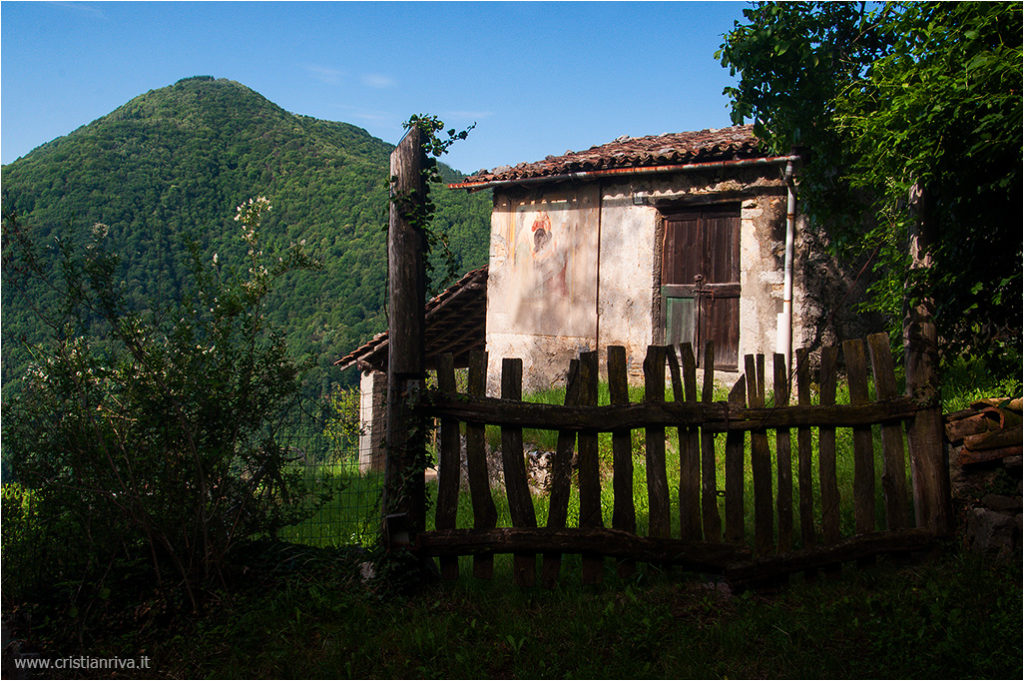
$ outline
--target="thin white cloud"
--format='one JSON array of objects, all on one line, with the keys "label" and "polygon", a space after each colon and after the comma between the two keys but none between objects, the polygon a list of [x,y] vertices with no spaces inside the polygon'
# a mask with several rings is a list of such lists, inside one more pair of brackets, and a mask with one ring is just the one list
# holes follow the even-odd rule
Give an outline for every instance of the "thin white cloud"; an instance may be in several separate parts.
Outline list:
[{"label": "thin white cloud", "polygon": [[340,84],[342,77],[345,74],[339,70],[313,64],[306,64],[302,66],[313,78],[326,84],[335,85]]},{"label": "thin white cloud", "polygon": [[81,13],[97,17],[104,18],[106,17],[105,13],[100,9],[89,4],[80,2],[53,2],[52,5],[72,10]]},{"label": "thin white cloud", "polygon": [[383,89],[395,87],[397,83],[395,79],[389,76],[377,73],[371,73],[362,75],[361,79],[364,85],[378,89]]}]

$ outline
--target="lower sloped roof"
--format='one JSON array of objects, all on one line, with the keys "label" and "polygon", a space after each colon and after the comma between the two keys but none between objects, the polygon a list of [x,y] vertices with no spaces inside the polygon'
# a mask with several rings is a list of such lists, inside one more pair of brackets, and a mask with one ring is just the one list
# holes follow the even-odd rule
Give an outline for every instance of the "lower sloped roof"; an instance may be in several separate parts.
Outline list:
[{"label": "lower sloped roof", "polygon": [[[457,282],[430,300],[425,307],[425,349],[426,369],[434,368],[438,356],[447,352],[453,353],[456,367],[468,365],[469,353],[474,350],[485,350],[486,292],[488,268],[484,266],[467,273]],[[386,370],[388,363],[389,341],[386,330],[333,363],[342,370],[356,365],[360,370]]]}]

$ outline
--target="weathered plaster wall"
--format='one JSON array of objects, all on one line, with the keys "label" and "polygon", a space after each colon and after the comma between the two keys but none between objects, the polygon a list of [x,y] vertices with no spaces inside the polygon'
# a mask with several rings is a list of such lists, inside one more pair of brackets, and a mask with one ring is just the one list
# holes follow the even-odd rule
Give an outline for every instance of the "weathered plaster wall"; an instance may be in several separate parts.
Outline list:
[{"label": "weathered plaster wall", "polygon": [[[886,321],[878,313],[862,313],[857,307],[866,297],[866,289],[873,279],[870,263],[863,259],[850,262],[841,261],[833,254],[827,235],[818,229],[808,228],[806,221],[799,217],[796,243],[798,256],[795,269],[796,295],[802,310],[799,336],[794,330],[794,347],[806,347],[815,349],[853,338],[861,338],[871,333],[886,331]],[[812,351],[812,357],[816,357],[816,351]]]},{"label": "weathered plaster wall", "polygon": [[631,381],[641,382],[643,357],[655,334],[654,313],[655,298],[659,289],[655,274],[657,255],[655,248],[658,222],[658,211],[652,206],[634,205],[629,185],[620,185],[606,188],[602,193],[601,216],[600,260],[598,310],[599,345],[601,365],[606,363],[606,348],[611,345],[625,346]]},{"label": "weathered plaster wall", "polygon": [[766,363],[770,371],[772,354],[778,350],[779,315],[783,311],[786,196],[761,196],[744,200],[741,205],[741,284],[739,370],[742,366],[744,355],[762,353],[768,356]]},{"label": "weathered plaster wall", "polygon": [[[777,349],[778,315],[782,310],[786,209],[786,191],[779,166],[725,171],[631,178],[603,184],[595,182],[544,189],[496,191],[492,221],[487,320],[490,395],[498,392],[501,357],[521,357],[524,362],[524,390],[534,391],[562,384],[570,361],[582,350],[599,349],[602,366],[608,345],[626,345],[632,381],[639,382],[646,345],[663,342],[664,330],[660,299],[661,210],[693,205],[727,203],[740,206],[741,284],[739,354],[768,354],[767,370],[771,372],[771,356]],[[551,297],[529,262],[530,236],[541,212],[550,215],[553,231],[565,234],[560,246],[568,250],[564,294]],[[794,349],[813,334],[814,320],[803,322],[805,312],[821,313],[803,289],[809,279],[803,263],[814,240],[798,239],[796,252],[797,274],[794,283]]]},{"label": "weathered plaster wall", "polygon": [[528,391],[542,390],[563,382],[570,360],[582,351],[593,348],[597,337],[597,290],[599,197],[597,184],[586,184],[572,189],[541,192],[495,193],[491,236],[487,304],[487,349],[489,354],[488,393],[498,394],[502,357],[520,357],[524,364],[524,389]]},{"label": "weathered plaster wall", "polygon": [[384,467],[384,451],[386,415],[385,406],[387,387],[387,376],[383,371],[367,370],[360,373],[359,444],[359,469],[362,474],[371,471],[382,471]]}]

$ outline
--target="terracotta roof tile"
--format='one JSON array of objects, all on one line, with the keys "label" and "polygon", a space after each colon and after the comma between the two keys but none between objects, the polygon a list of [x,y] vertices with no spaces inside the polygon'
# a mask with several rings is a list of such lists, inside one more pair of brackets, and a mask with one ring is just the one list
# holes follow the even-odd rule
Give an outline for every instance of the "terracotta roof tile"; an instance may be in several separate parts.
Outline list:
[{"label": "terracotta roof tile", "polygon": [[464,180],[463,184],[514,180],[585,171],[626,168],[760,157],[766,156],[753,132],[753,126],[747,125],[715,129],[640,137],[622,136],[609,143],[592,147],[584,151],[568,151],[560,156],[547,156],[544,160],[531,163],[521,163],[513,167],[505,166],[489,171],[480,171]]}]

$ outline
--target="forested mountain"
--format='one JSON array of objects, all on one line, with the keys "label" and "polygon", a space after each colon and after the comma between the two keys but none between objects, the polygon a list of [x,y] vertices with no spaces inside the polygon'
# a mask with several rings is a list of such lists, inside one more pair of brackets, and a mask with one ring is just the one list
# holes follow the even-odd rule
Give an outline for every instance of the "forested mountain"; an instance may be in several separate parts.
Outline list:
[{"label": "forested mountain", "polygon": [[[180,295],[187,277],[186,242],[193,238],[207,257],[217,252],[222,261],[243,254],[234,208],[252,196],[265,195],[273,206],[261,228],[267,246],[283,248],[302,239],[324,266],[319,271],[290,273],[273,298],[269,316],[283,330],[294,353],[313,355],[323,367],[386,327],[384,308],[386,261],[384,225],[387,213],[386,180],[391,146],[353,125],[291,114],[237,82],[196,76],[141,95],[106,116],[41,146],[2,169],[3,208],[15,210],[40,245],[86,233],[97,221],[109,226],[108,243],[121,255],[124,285],[139,306],[157,305]],[[487,262],[490,194],[467,194],[438,187],[433,190],[437,221],[447,227],[460,273]],[[38,341],[43,333],[19,290],[5,281],[2,290],[3,383],[6,391],[25,368],[28,356],[23,340]],[[32,301],[46,303],[49,293],[42,287],[26,291]],[[441,167],[445,179],[456,177],[455,171]],[[322,382],[338,378],[324,370]]]}]

